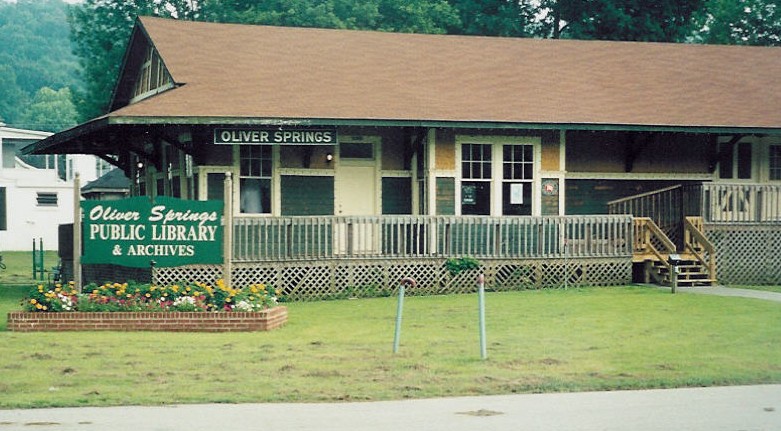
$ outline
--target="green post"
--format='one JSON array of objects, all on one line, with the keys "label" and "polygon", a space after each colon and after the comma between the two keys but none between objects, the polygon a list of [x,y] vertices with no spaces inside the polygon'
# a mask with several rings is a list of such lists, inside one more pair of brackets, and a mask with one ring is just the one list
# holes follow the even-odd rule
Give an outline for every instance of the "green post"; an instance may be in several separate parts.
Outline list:
[{"label": "green post", "polygon": [[37,247],[36,245],[36,241],[33,237],[32,244],[32,274],[33,280],[44,280],[44,262],[43,243],[43,239],[39,237]]},{"label": "green post", "polygon": [[486,334],[485,321],[485,312],[484,289],[484,275],[480,274],[478,278],[478,295],[479,317],[479,331],[480,345],[481,359],[487,359]]},{"label": "green post", "polygon": [[397,353],[399,349],[400,340],[401,326],[403,311],[403,304],[405,292],[405,285],[409,284],[412,287],[416,286],[416,281],[413,279],[408,277],[401,280],[400,284],[398,301],[397,306],[397,313],[396,317],[394,338],[393,347],[393,354]]}]

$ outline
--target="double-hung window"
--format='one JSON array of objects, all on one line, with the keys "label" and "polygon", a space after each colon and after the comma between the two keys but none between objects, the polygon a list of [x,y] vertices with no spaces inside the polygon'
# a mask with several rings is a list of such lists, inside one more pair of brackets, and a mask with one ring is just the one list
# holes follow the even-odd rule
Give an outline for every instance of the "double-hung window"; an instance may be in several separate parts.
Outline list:
[{"label": "double-hung window", "polygon": [[534,149],[532,144],[510,144],[503,146],[503,172],[502,195],[502,215],[532,215],[532,188],[534,177]]},{"label": "double-hung window", "polygon": [[240,212],[252,214],[271,214],[271,188],[272,166],[272,147],[268,145],[242,145],[240,149]]},{"label": "double-hung window", "polygon": [[781,143],[776,145],[770,145],[769,150],[769,179],[773,181],[781,181]]},{"label": "double-hung window", "polygon": [[462,215],[491,215],[491,209],[492,152],[492,144],[476,144],[466,143],[462,145],[461,172],[461,201]]}]

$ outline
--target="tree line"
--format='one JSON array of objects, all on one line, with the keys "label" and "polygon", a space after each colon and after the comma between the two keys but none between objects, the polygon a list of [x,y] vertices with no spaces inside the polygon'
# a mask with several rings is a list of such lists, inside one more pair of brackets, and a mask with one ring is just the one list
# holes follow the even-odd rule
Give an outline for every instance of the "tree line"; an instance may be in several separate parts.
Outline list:
[{"label": "tree line", "polygon": [[[779,0],[88,0],[67,7],[61,0],[19,0],[15,3],[0,3],[0,120],[46,130],[59,130],[106,112],[127,42],[136,16],[147,15],[199,21],[443,34],[693,43],[762,45],[781,45],[781,6]],[[27,25],[34,30],[15,44],[16,50],[1,48]],[[40,43],[30,42],[40,37],[49,37],[54,41],[43,54],[32,52],[42,48]],[[29,20],[30,16],[48,16],[49,24]],[[23,9],[15,21],[6,13],[12,9]],[[46,59],[38,65],[34,58]],[[72,53],[63,52],[72,46]],[[68,30],[70,39],[63,35]]]}]

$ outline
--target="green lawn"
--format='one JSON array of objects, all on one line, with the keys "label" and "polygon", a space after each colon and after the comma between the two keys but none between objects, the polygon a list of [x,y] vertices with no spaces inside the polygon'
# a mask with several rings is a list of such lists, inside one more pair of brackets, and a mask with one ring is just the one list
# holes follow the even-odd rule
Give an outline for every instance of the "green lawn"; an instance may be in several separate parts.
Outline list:
[{"label": "green lawn", "polygon": [[[396,298],[387,298],[289,304],[289,324],[282,329],[266,333],[197,334],[189,333],[0,333],[0,408],[60,406],[224,402],[324,402],[342,400],[375,400],[470,395],[770,383],[781,383],[781,304],[766,301],[687,294],[672,295],[658,288],[627,287],[515,292],[486,294],[488,360],[480,361],[476,295],[407,297],[399,354],[392,353]],[[0,312],[18,308],[19,289],[0,288]]]},{"label": "green lawn", "polygon": [[[6,269],[0,269],[0,286],[23,284],[30,284],[39,280],[33,280],[32,268],[33,270],[32,257],[32,252],[12,251],[13,252],[5,251],[1,253]],[[58,262],[58,256],[56,251],[44,251],[44,269],[49,272]],[[46,281],[46,276],[43,280]]]}]

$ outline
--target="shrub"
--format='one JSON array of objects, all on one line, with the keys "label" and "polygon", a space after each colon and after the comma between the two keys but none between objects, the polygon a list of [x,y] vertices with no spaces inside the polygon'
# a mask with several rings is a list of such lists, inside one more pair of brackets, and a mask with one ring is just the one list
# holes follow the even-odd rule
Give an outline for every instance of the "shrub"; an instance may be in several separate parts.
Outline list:
[{"label": "shrub", "polygon": [[467,270],[475,269],[480,268],[480,262],[476,259],[469,257],[462,257],[460,258],[451,258],[446,260],[445,266],[452,276],[455,276],[461,272]]}]

